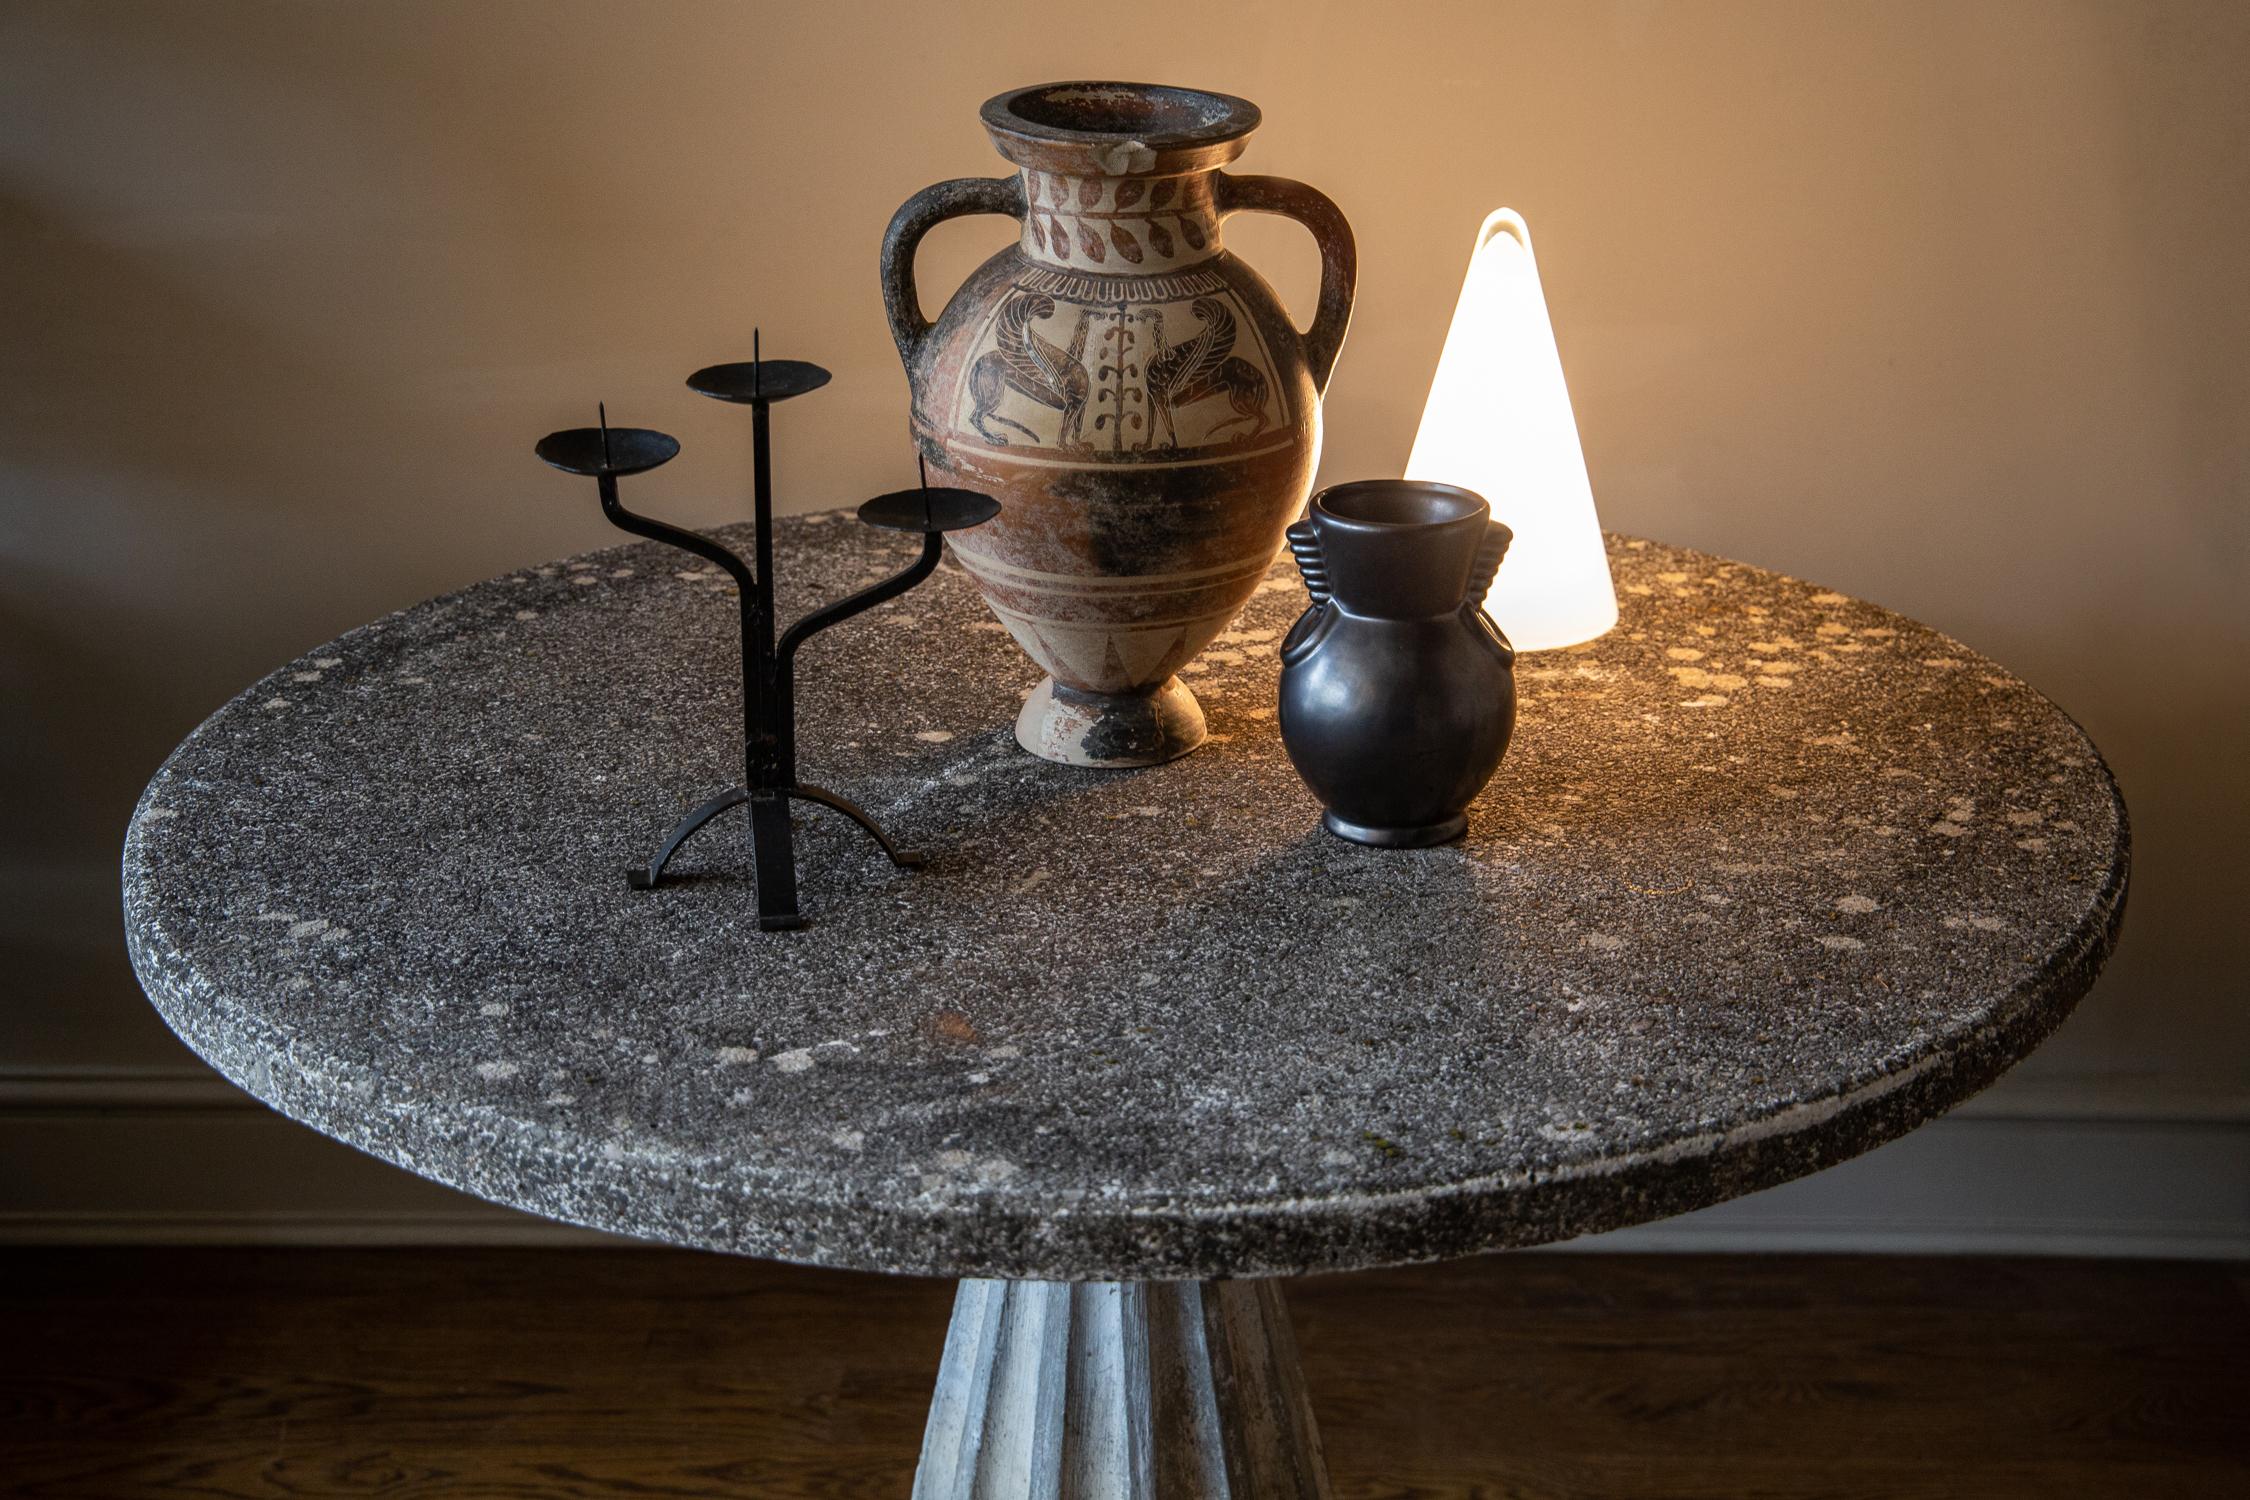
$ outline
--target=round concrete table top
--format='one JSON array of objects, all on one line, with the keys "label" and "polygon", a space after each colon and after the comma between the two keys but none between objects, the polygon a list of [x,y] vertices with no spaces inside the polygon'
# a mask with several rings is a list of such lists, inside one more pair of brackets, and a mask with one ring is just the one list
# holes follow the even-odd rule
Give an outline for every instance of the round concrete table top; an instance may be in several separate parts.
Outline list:
[{"label": "round concrete table top", "polygon": [[[133,961],[166,1020],[218,1070],[287,1116],[421,1175],[553,1218],[691,1246],[884,1272],[1065,1280],[1244,1276],[1365,1267],[1537,1243],[1674,1214],[1816,1170],[1890,1139],[1985,1085],[2045,1036],[2087,988],[2114,940],[2127,880],[2126,812],[2096,748],[2054,704],[1963,646],[1895,614],[1773,573],[1648,541],[1612,540],[1623,623],[1591,646],[1522,658],[1518,737],[1456,847],[1380,852],[1323,833],[1274,727],[1276,642],[1304,601],[1284,563],[1189,675],[1214,731],[1198,753],[1150,771],[1089,773],[1030,758],[1012,740],[1014,710],[1039,675],[955,571],[808,646],[798,665],[802,774],[859,802],[931,864],[905,872],[825,810],[798,814],[805,931],[760,933],[741,822],[707,830],[652,893],[624,881],[681,810],[740,777],[735,617],[722,575],[645,544],[513,573],[368,625],[275,673],[210,718],[155,776],[130,827],[123,881]],[[911,548],[832,513],[779,524],[784,617],[895,568]]]}]

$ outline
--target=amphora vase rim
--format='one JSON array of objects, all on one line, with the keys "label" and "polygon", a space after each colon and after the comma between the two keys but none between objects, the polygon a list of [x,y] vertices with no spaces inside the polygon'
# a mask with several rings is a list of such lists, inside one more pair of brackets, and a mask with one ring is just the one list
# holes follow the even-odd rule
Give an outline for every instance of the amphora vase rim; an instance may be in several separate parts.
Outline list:
[{"label": "amphora vase rim", "polygon": [[1020,166],[1075,175],[1173,175],[1211,170],[1237,158],[1263,117],[1256,105],[1237,96],[1176,86],[1105,80],[1076,80],[1021,87],[995,96],[982,105],[980,116],[999,154]]}]

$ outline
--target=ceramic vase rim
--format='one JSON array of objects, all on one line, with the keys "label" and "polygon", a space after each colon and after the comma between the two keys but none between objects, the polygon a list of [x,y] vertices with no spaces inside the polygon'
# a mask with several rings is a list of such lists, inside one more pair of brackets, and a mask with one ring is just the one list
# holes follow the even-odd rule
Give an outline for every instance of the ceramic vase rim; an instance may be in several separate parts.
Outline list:
[{"label": "ceramic vase rim", "polygon": [[[1323,523],[1351,532],[1370,535],[1479,523],[1506,526],[1491,519],[1489,502],[1482,496],[1464,487],[1435,481],[1396,479],[1374,479],[1353,481],[1324,488],[1312,497],[1309,508]],[[1341,513],[1335,508],[1335,501],[1389,491],[1437,497],[1457,503],[1461,509],[1452,515],[1390,519]]]}]

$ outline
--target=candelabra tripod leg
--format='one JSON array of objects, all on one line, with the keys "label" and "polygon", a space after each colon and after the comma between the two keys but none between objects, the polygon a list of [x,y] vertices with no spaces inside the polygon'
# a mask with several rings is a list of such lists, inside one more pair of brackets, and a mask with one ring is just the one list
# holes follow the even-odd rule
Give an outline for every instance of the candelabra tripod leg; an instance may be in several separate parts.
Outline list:
[{"label": "candelabra tripod leg", "polygon": [[628,884],[634,889],[650,889],[658,883],[667,864],[684,842],[715,816],[750,799],[751,793],[743,787],[733,787],[712,798],[693,809],[676,824],[647,865],[627,868]]},{"label": "candelabra tripod leg", "polygon": [[848,799],[817,787],[799,785],[756,791],[734,786],[694,808],[673,827],[647,865],[627,869],[628,884],[638,891],[653,888],[680,847],[715,816],[745,802],[750,803],[750,832],[761,929],[790,930],[806,925],[799,911],[789,802],[794,799],[827,807],[851,819],[876,841],[891,862],[902,868],[919,869],[927,863],[923,854],[898,847],[867,812]]},{"label": "candelabra tripod leg", "polygon": [[817,787],[799,784],[789,789],[789,796],[828,807],[845,815],[860,825],[878,844],[893,864],[901,868],[918,869],[927,865],[926,856],[921,852],[899,849],[865,810],[846,798]]}]

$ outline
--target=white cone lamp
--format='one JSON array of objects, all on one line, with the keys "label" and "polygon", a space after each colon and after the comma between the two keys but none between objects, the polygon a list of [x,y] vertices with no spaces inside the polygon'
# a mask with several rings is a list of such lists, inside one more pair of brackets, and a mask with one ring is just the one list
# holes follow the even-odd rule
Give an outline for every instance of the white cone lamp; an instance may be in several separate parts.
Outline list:
[{"label": "white cone lamp", "polygon": [[1458,484],[1488,499],[1494,517],[1512,528],[1515,538],[1484,605],[1518,650],[1533,651],[1576,644],[1599,637],[1618,622],[1617,604],[1585,463],[1526,224],[1513,210],[1500,209],[1483,222],[1406,470],[1406,478]]}]

